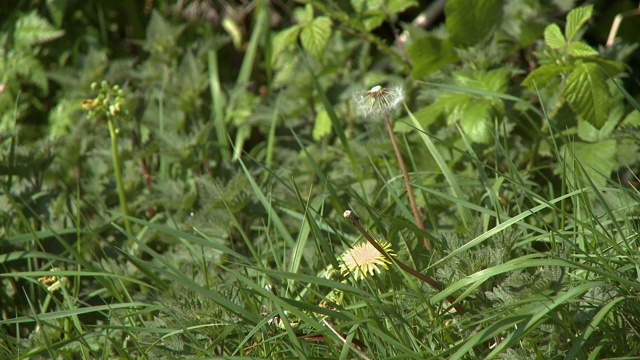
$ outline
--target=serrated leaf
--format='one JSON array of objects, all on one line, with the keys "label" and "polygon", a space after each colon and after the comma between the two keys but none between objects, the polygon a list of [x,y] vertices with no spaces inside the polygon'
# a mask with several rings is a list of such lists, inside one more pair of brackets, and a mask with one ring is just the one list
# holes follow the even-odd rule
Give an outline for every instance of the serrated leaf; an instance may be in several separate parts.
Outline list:
[{"label": "serrated leaf", "polygon": [[274,36],[272,40],[272,50],[273,48],[272,57],[272,62],[274,62],[277,57],[281,55],[282,51],[283,51],[290,46],[294,45],[296,42],[301,29],[300,25],[295,25],[288,28],[284,29]]},{"label": "serrated leaf", "polygon": [[303,48],[319,60],[321,60],[325,49],[331,36],[332,31],[331,27],[333,22],[327,16],[320,16],[315,19],[303,29],[300,36]]},{"label": "serrated leaf", "polygon": [[[602,186],[606,184],[607,179],[616,165],[615,159],[617,146],[617,141],[612,139],[595,143],[576,142],[571,145],[575,154],[576,159],[578,160],[586,172],[587,176],[593,181],[596,186]],[[573,168],[573,161],[566,161],[567,165]],[[566,153],[562,149],[560,153]]]},{"label": "serrated leaf", "polygon": [[325,110],[321,110],[317,115],[315,121],[312,135],[314,140],[317,141],[321,140],[325,135],[331,134],[331,120],[328,114]]},{"label": "serrated leaf", "polygon": [[[393,242],[397,239],[397,251],[398,258],[412,267],[416,269],[423,269],[428,267],[431,256],[424,246],[422,231],[410,220],[401,216],[395,217],[387,217],[390,223],[387,240]],[[403,237],[400,233],[404,230],[408,230],[414,233]]]},{"label": "serrated leaf", "polygon": [[16,73],[22,77],[27,81],[39,87],[44,93],[48,93],[48,81],[45,70],[41,63],[33,56],[29,54],[25,54],[16,59],[19,65],[16,69]]},{"label": "serrated leaf", "polygon": [[559,26],[555,24],[549,24],[545,29],[544,34],[545,42],[549,47],[553,49],[558,49],[566,47],[566,40]]},{"label": "serrated leaf", "polygon": [[492,32],[494,28],[499,27],[502,20],[503,12],[503,4],[501,0],[479,0],[475,1],[461,0],[449,0],[445,7],[445,23],[454,47],[466,47],[475,45],[487,37]]},{"label": "serrated leaf", "polygon": [[591,57],[585,60],[585,62],[594,63],[601,67],[604,72],[609,76],[614,76],[625,70],[624,69],[625,65],[620,62],[615,60],[598,57]]},{"label": "serrated leaf", "polygon": [[495,92],[505,92],[507,89],[510,72],[507,68],[499,68],[499,69],[488,71],[483,70],[467,71],[466,70],[456,71],[453,74],[454,81],[456,84],[464,87]]},{"label": "serrated leaf", "polygon": [[583,57],[594,56],[599,54],[598,51],[597,51],[590,46],[585,43],[581,42],[572,42],[569,46],[569,54],[572,56],[579,57]]},{"label": "serrated leaf", "polygon": [[15,31],[14,35],[15,45],[17,49],[25,49],[34,45],[50,41],[60,37],[64,34],[64,31],[55,28],[45,19],[41,17],[34,11],[19,18],[15,26]]},{"label": "serrated leaf", "polygon": [[576,66],[574,71],[568,76],[563,94],[573,111],[580,115],[597,128],[601,128],[607,119],[609,110],[612,105],[612,97],[607,86],[605,75],[598,65],[593,63],[585,63],[579,62]]},{"label": "serrated leaf", "polygon": [[563,72],[567,72],[571,70],[571,66],[565,66],[553,64],[547,64],[549,65],[544,65],[536,69],[532,72],[523,80],[522,85],[526,86],[533,90],[537,88],[539,89],[546,86],[550,82],[557,79]]},{"label": "serrated leaf", "polygon": [[425,36],[417,40],[409,47],[408,51],[409,57],[414,66],[411,75],[415,78],[424,77],[438,70],[444,66],[457,60],[458,56],[451,46],[451,44],[446,38],[445,40],[429,36]]},{"label": "serrated leaf", "polygon": [[567,40],[571,42],[576,35],[587,20],[591,17],[593,10],[593,5],[589,5],[577,8],[570,11],[567,16],[567,24],[565,30],[565,35]]},{"label": "serrated leaf", "polygon": [[184,29],[185,25],[179,26],[174,26],[168,21],[157,11],[153,9],[147,28],[145,46],[151,53],[164,53],[175,48],[176,41]]},{"label": "serrated leaf", "polygon": [[490,117],[491,119],[493,115],[493,107],[491,102],[487,100],[483,101],[475,101],[470,103],[465,107],[460,119],[460,124],[466,136],[474,143],[489,143],[491,139]]}]

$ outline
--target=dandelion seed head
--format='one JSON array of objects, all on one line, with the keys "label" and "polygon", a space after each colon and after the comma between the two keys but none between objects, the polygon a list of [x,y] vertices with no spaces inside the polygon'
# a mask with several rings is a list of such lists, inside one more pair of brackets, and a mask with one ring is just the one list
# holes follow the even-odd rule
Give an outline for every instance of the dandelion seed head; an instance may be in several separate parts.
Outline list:
[{"label": "dandelion seed head", "polygon": [[[381,268],[388,270],[390,261],[371,244],[368,241],[354,246],[340,257],[341,262],[340,267],[341,273],[345,275],[352,274],[356,280],[364,279],[367,276],[372,276],[381,272]],[[376,241],[390,256],[395,256],[390,243],[385,241]]]},{"label": "dandelion seed head", "polygon": [[380,85],[376,85],[367,91],[355,93],[353,97],[354,102],[359,111],[365,116],[382,116],[391,113],[404,99],[404,92],[402,87],[398,86],[391,88],[385,88]]}]

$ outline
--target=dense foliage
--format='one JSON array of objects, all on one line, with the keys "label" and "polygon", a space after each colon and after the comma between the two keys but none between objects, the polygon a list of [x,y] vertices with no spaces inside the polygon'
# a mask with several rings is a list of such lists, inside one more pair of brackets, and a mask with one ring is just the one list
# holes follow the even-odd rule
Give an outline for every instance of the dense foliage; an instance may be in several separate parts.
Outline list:
[{"label": "dense foliage", "polygon": [[[640,88],[633,70],[640,60],[636,50],[640,26],[631,1],[483,0],[215,1],[211,0],[102,2],[24,0],[4,4],[0,19],[0,246],[1,358],[183,358],[187,357],[262,358],[472,358],[539,359],[624,357],[640,356],[640,257],[638,173],[640,166]],[[623,20],[619,29],[611,26],[615,16]],[[345,209],[359,215],[344,219]]]}]

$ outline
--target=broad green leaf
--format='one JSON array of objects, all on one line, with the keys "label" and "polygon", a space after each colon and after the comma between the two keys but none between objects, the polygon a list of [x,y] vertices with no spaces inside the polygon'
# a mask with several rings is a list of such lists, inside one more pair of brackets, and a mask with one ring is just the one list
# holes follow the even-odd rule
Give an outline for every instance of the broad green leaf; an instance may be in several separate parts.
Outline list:
[{"label": "broad green leaf", "polygon": [[625,65],[619,61],[603,58],[598,56],[596,57],[590,57],[587,59],[585,59],[585,62],[594,63],[601,67],[604,72],[609,76],[614,76],[620,73],[625,70]]},{"label": "broad green leaf", "polygon": [[322,110],[318,112],[314,124],[313,132],[312,135],[314,140],[317,141],[321,140],[324,136],[331,133],[331,129],[332,125],[331,120],[326,110]]},{"label": "broad green leaf", "polygon": [[382,4],[382,0],[351,0],[350,2],[352,7],[358,14],[362,14],[368,11],[372,10],[376,10],[380,9],[380,5]]},{"label": "broad green leaf", "polygon": [[479,0],[475,1],[461,0],[449,0],[445,7],[445,19],[446,27],[450,35],[452,43],[454,47],[466,47],[475,45],[487,37],[492,32],[494,28],[499,27],[502,20],[503,12],[503,3],[499,0]]},{"label": "broad green leaf", "polygon": [[367,11],[361,15],[360,20],[367,30],[372,30],[380,26],[384,22],[386,18],[386,14],[381,10],[371,10]]},{"label": "broad green leaf", "polygon": [[320,16],[315,19],[303,29],[300,36],[303,47],[318,60],[322,59],[324,51],[327,45],[332,32],[331,25],[332,27],[332,21],[327,16]]},{"label": "broad green leaf", "polygon": [[581,42],[572,42],[569,46],[569,53],[571,56],[580,57],[585,57],[598,55],[598,51],[597,51],[590,46],[585,43]]},{"label": "broad green leaf", "polygon": [[388,3],[387,8],[389,12],[389,13],[394,14],[399,13],[405,10],[410,7],[418,6],[419,2],[416,0],[392,0]]},{"label": "broad green leaf", "polygon": [[550,48],[557,49],[564,48],[566,45],[566,40],[561,31],[560,27],[555,24],[549,24],[545,29],[544,34],[545,42]]},{"label": "broad green leaf", "polygon": [[556,80],[562,73],[570,71],[573,67],[560,65],[552,64],[544,65],[531,72],[523,81],[522,85],[529,87],[530,89],[534,89],[544,87],[550,82]]},{"label": "broad green leaf", "polygon": [[272,56],[272,63],[280,55],[282,51],[286,49],[286,48],[295,44],[301,29],[300,25],[295,25],[288,28],[284,29],[274,36],[272,42],[273,51]]},{"label": "broad green leaf", "polygon": [[[606,184],[607,179],[616,165],[615,159],[617,146],[616,140],[612,139],[595,143],[576,142],[570,145],[575,153],[576,159],[580,162],[586,173],[596,186],[602,186]],[[573,168],[573,162],[569,160],[565,162],[569,167]],[[560,154],[566,153],[562,148]]]},{"label": "broad green leaf", "polygon": [[581,7],[577,8],[570,11],[567,16],[567,24],[565,30],[565,35],[567,40],[571,42],[585,22],[591,17],[593,10],[593,5],[588,5]]},{"label": "broad green leaf", "polygon": [[457,60],[458,56],[453,49],[448,39],[443,40],[432,36],[425,36],[417,40],[409,47],[408,51],[409,57],[414,66],[413,70],[411,74],[414,78],[424,77],[438,70],[444,66]]},{"label": "broad green leaf", "polygon": [[575,70],[568,76],[563,94],[571,108],[578,114],[597,128],[601,128],[607,119],[609,111],[612,105],[612,98],[607,85],[605,74],[597,64],[578,62],[576,66]]},{"label": "broad green leaf", "polygon": [[453,74],[454,82],[458,85],[470,88],[495,92],[505,92],[507,89],[510,72],[507,68],[500,68],[492,71],[477,70],[475,71],[467,71],[463,70],[454,72]]},{"label": "broad green leaf", "polygon": [[55,28],[45,19],[41,17],[34,11],[20,17],[16,23],[14,37],[16,49],[25,49],[34,45],[50,41],[60,37],[64,34],[64,31]]},{"label": "broad green leaf", "polygon": [[474,101],[465,106],[460,119],[460,124],[465,134],[473,143],[487,143],[491,141],[491,126],[489,121],[494,115],[493,107],[491,101],[486,100],[484,101]]}]

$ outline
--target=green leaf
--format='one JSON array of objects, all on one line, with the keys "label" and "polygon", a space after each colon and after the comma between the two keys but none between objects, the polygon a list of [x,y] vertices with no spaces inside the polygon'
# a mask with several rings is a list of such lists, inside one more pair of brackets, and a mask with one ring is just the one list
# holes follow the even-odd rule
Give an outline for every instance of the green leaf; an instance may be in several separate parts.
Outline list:
[{"label": "green leaf", "polygon": [[544,34],[545,42],[549,47],[553,49],[558,49],[566,47],[566,40],[561,31],[560,27],[555,24],[549,24],[545,29]]},{"label": "green leaf", "polygon": [[601,67],[606,74],[611,77],[616,75],[620,73],[625,70],[625,65],[620,62],[615,60],[598,57],[590,57],[584,60],[585,62],[592,63],[596,64]]},{"label": "green leaf", "polygon": [[33,11],[19,18],[15,26],[15,31],[14,35],[15,45],[17,49],[27,49],[34,45],[50,41],[60,37],[64,34],[64,31],[55,28],[45,19],[41,17],[34,11]]},{"label": "green leaf", "polygon": [[591,17],[593,10],[593,5],[589,5],[577,8],[570,11],[567,16],[567,24],[565,30],[565,35],[567,40],[571,42],[576,35],[587,20]]},{"label": "green leaf", "polygon": [[469,103],[465,108],[460,119],[460,124],[464,132],[473,143],[489,143],[491,140],[491,126],[489,120],[493,117],[494,113],[492,103],[489,101],[478,101]]},{"label": "green leaf", "polygon": [[[598,186],[602,186],[606,184],[607,179],[617,164],[615,160],[617,145],[616,140],[612,139],[595,143],[576,142],[572,144],[576,159],[580,162],[590,179]],[[568,166],[573,167],[573,161],[566,161]],[[562,155],[564,152],[562,148],[560,152]]]},{"label": "green leaf", "polygon": [[322,58],[332,32],[331,25],[332,27],[332,21],[327,16],[320,16],[313,20],[309,25],[305,26],[301,33],[301,38],[302,46],[317,59],[321,60]]},{"label": "green leaf", "polygon": [[537,88],[539,89],[546,86],[550,82],[557,79],[562,73],[570,71],[573,67],[560,65],[552,64],[544,65],[531,72],[523,81],[522,85],[526,86],[533,90]]},{"label": "green leaf", "polygon": [[417,0],[391,0],[387,6],[387,8],[390,14],[394,14],[399,13],[405,10],[410,7],[418,6],[419,4]]},{"label": "green leaf", "polygon": [[579,57],[583,57],[594,56],[599,54],[598,51],[597,51],[590,46],[585,43],[581,42],[572,42],[569,46],[569,54],[572,56]]},{"label": "green leaf", "polygon": [[446,27],[450,35],[453,46],[458,47],[466,47],[475,45],[487,37],[492,32],[494,28],[499,27],[502,20],[503,12],[503,5],[501,0],[479,0],[475,1],[461,0],[449,0],[445,7],[445,19]]},{"label": "green leaf", "polygon": [[324,136],[330,134],[332,125],[331,120],[326,110],[320,110],[317,115],[315,121],[312,135],[314,140],[317,141],[321,140]]},{"label": "green leaf", "polygon": [[576,66],[575,70],[569,75],[563,93],[568,103],[573,110],[597,128],[601,128],[607,119],[609,110],[612,106],[612,97],[607,86],[605,74],[597,64],[579,62]]},{"label": "green leaf", "polygon": [[284,29],[274,36],[272,40],[272,62],[274,62],[277,57],[281,55],[282,51],[283,51],[290,46],[294,45],[296,42],[301,29],[300,25],[295,25],[288,28]]},{"label": "green leaf", "polygon": [[364,26],[368,30],[372,30],[380,26],[384,22],[386,18],[386,14],[381,10],[370,10],[365,12],[361,15],[360,20]]},{"label": "green leaf", "polygon": [[507,68],[500,68],[495,70],[487,71],[482,70],[470,71],[460,70],[462,71],[455,71],[452,75],[456,84],[464,87],[495,92],[506,92],[508,87],[510,72]]},{"label": "green leaf", "polygon": [[414,66],[411,75],[415,78],[424,77],[438,70],[444,66],[457,60],[458,56],[453,49],[448,39],[443,40],[432,36],[425,36],[417,40],[409,47],[408,51],[409,57]]},{"label": "green leaf", "polygon": [[350,2],[353,9],[359,14],[363,14],[368,11],[373,10],[379,10],[382,2],[382,0],[351,0]]}]

